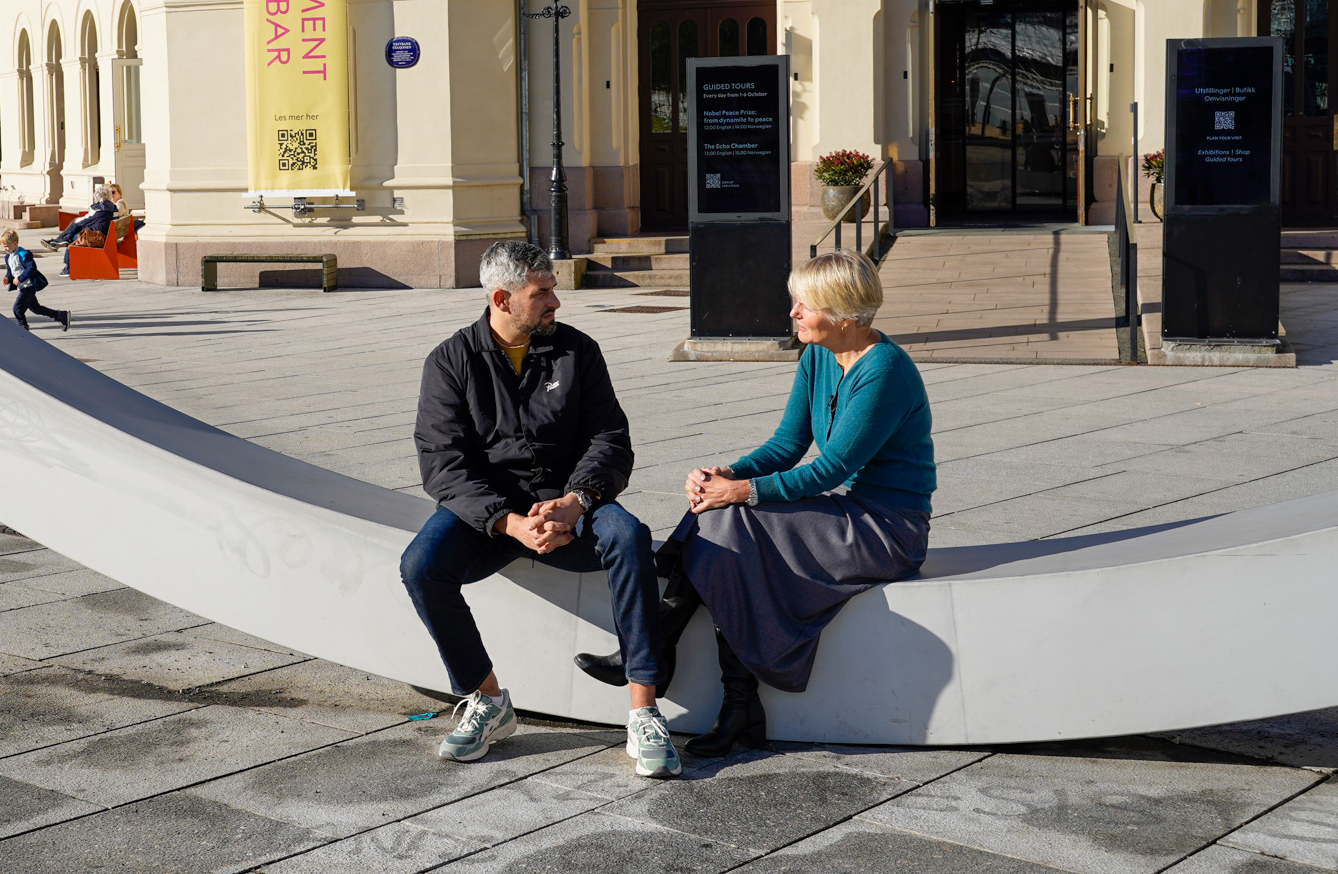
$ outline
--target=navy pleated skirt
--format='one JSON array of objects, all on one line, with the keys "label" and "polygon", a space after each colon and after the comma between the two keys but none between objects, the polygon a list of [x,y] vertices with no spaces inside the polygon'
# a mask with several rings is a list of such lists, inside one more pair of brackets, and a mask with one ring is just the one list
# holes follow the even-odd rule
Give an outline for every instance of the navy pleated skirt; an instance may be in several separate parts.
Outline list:
[{"label": "navy pleated skirt", "polygon": [[688,512],[660,552],[661,568],[681,559],[688,578],[700,594],[716,625],[741,660],[759,679],[782,691],[801,692],[806,688],[822,630],[850,598],[878,584],[896,581],[916,573],[925,559],[931,517],[922,511],[893,508],[856,494],[832,492],[794,502],[766,502],[753,507],[737,504],[696,515]]}]

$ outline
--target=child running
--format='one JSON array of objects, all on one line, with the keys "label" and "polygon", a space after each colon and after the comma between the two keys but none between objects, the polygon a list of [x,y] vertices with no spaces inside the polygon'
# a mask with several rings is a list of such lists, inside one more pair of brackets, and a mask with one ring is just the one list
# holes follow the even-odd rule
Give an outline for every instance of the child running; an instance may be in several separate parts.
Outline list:
[{"label": "child running", "polygon": [[7,254],[4,285],[19,293],[12,311],[18,323],[26,330],[31,330],[25,315],[28,311],[48,317],[60,323],[63,331],[68,331],[71,317],[68,310],[53,310],[43,306],[38,302],[37,293],[48,286],[48,279],[36,268],[35,259],[29,250],[20,247],[17,231],[7,229],[0,233],[0,243]]}]

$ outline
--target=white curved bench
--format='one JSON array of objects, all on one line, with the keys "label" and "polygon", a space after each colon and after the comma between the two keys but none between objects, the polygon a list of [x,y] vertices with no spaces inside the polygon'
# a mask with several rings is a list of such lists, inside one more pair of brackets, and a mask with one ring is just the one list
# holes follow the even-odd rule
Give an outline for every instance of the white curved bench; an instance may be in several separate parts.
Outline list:
[{"label": "white curved bench", "polygon": [[[1117,735],[1258,718],[1338,704],[1333,617],[1338,616],[1338,492],[1179,525],[1093,537],[932,551],[919,579],[873,589],[851,601],[824,634],[808,693],[796,696],[763,688],[772,739],[899,744],[987,744]],[[423,687],[448,690],[445,672],[399,581],[398,556],[433,509],[429,501],[395,493],[274,453],[181,414],[110,379],[5,321],[0,331],[0,519],[48,546],[126,585],[211,619],[319,657]],[[467,591],[499,675],[522,709],[614,725],[625,721],[627,695],[583,676],[570,661],[576,651],[603,651],[615,645],[604,575],[568,575],[520,561]],[[701,610],[680,646],[679,674],[664,707],[674,729],[695,733],[709,726],[718,706],[719,687],[708,617]]]}]

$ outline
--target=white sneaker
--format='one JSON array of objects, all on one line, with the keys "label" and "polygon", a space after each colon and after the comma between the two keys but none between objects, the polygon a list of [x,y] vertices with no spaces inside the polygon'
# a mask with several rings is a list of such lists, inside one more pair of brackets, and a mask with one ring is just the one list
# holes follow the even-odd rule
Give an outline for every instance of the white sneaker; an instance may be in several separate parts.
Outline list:
[{"label": "white sneaker", "polygon": [[631,714],[627,730],[627,754],[636,760],[636,771],[638,775],[655,778],[667,778],[679,775],[682,770],[681,760],[673,746],[665,720],[656,706],[639,708]]},{"label": "white sneaker", "polygon": [[455,712],[462,706],[466,708],[451,734],[442,741],[438,753],[440,758],[464,762],[479,760],[486,755],[492,743],[510,736],[516,730],[517,720],[507,693],[504,689],[501,698],[492,698],[477,691],[456,705]]}]

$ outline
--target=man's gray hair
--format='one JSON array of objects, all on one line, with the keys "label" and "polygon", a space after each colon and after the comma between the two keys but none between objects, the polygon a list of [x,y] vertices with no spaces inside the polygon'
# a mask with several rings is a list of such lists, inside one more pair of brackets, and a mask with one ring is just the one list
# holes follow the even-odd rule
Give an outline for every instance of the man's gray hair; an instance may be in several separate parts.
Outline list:
[{"label": "man's gray hair", "polygon": [[494,289],[501,289],[511,293],[517,292],[527,284],[530,274],[552,274],[553,266],[549,256],[541,249],[527,242],[516,240],[504,240],[492,244],[482,256],[479,269],[480,283],[489,295]]},{"label": "man's gray hair", "polygon": [[94,190],[94,195],[97,201],[109,201],[111,197],[109,189],[104,185],[99,185]]}]

